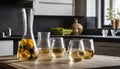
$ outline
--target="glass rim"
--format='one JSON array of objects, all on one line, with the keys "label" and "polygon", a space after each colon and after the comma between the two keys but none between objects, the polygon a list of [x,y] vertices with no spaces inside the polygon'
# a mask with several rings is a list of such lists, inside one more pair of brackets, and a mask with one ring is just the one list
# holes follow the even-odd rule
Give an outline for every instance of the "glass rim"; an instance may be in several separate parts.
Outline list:
[{"label": "glass rim", "polygon": [[51,39],[63,39],[63,37],[51,37]]},{"label": "glass rim", "polygon": [[38,35],[43,34],[52,34],[49,32],[37,32]]},{"label": "glass rim", "polygon": [[39,33],[51,33],[49,32],[36,32]]}]

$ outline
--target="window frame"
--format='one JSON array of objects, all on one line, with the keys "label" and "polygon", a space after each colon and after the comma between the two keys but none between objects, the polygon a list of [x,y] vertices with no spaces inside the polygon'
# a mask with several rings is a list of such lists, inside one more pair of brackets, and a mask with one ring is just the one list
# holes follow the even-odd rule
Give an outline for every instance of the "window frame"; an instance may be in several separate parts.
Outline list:
[{"label": "window frame", "polygon": [[[105,20],[107,19],[106,16],[108,14],[105,14],[109,11],[106,11],[108,7],[109,8],[112,9],[113,7],[112,8],[113,2],[112,0],[102,0],[102,5],[101,3],[102,9],[101,8],[102,12],[101,14],[102,18],[102,24],[101,22],[103,28],[104,27],[111,27],[111,23],[110,25],[111,21],[109,20]],[[106,22],[109,22],[107,25]],[[110,2],[107,2],[108,1]]]}]

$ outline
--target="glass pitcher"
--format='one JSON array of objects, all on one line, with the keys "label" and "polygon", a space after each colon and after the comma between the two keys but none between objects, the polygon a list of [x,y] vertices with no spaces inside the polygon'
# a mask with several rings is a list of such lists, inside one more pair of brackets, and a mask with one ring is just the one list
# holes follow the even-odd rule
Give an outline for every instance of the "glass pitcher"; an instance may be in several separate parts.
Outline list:
[{"label": "glass pitcher", "polygon": [[33,60],[37,58],[39,54],[38,51],[38,49],[37,49],[34,37],[33,32],[33,17],[34,17],[33,13],[33,9],[29,8],[22,8],[23,21],[24,29],[24,34],[21,40],[20,42],[19,40],[18,50],[17,54],[17,58],[21,60]]}]

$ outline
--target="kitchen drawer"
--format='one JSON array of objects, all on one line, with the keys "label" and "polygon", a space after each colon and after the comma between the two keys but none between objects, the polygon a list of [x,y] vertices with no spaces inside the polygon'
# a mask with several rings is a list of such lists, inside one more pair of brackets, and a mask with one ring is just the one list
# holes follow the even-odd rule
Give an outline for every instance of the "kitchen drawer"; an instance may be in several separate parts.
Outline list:
[{"label": "kitchen drawer", "polygon": [[107,55],[116,56],[120,56],[120,43],[116,43],[106,42],[95,42],[95,48],[96,54]]},{"label": "kitchen drawer", "polygon": [[33,5],[35,6],[34,7],[35,15],[61,15],[72,16],[73,14],[72,10],[73,11],[72,9],[72,5],[58,4],[45,4],[41,3],[37,3]]},{"label": "kitchen drawer", "polygon": [[72,3],[72,0],[35,0],[38,2],[45,2],[50,3],[48,2],[53,3]]},{"label": "kitchen drawer", "polygon": [[4,40],[0,41],[0,56],[4,56],[13,55],[13,40]]}]

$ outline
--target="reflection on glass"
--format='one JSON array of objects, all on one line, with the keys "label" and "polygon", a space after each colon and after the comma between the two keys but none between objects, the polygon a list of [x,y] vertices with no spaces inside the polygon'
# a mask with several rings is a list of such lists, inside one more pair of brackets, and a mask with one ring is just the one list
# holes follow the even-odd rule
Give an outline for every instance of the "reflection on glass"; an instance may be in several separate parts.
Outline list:
[{"label": "reflection on glass", "polygon": [[52,37],[51,42],[52,40],[51,44],[52,42],[51,46],[53,54],[54,59],[55,58],[59,58],[63,57],[66,51],[65,44],[64,46],[64,41],[62,37]]},{"label": "reflection on glass", "polygon": [[68,53],[70,61],[74,62],[78,62],[82,60],[84,55],[84,48],[82,44],[81,45],[81,40],[76,40],[72,39],[74,40],[70,40],[68,47]]},{"label": "reflection on glass", "polygon": [[82,45],[83,45],[85,50],[84,51],[84,59],[91,59],[94,55],[95,50],[94,52],[94,46],[93,39],[81,39]]},{"label": "reflection on glass", "polygon": [[37,45],[39,53],[39,57],[38,60],[41,61],[51,61],[52,59],[52,51],[50,47],[50,32],[38,32],[38,38]]},{"label": "reflection on glass", "polygon": [[33,9],[29,8],[22,8],[23,20],[23,22],[24,34],[22,38],[19,42],[17,54],[17,58],[21,60],[35,60],[38,56],[39,52],[38,54],[38,50],[37,50],[35,41],[33,33],[33,22],[34,16],[33,18],[34,13],[33,15]]}]

